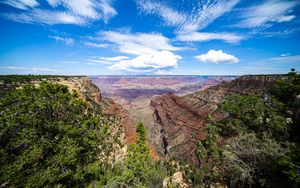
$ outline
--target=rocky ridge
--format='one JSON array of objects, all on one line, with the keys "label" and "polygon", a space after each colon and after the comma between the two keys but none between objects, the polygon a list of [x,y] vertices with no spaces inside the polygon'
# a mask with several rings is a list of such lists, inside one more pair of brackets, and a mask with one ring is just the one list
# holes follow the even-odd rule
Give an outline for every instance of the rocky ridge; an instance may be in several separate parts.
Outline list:
[{"label": "rocky ridge", "polygon": [[155,145],[158,150],[163,151],[166,156],[184,160],[193,164],[198,164],[199,162],[196,152],[197,146],[197,141],[205,139],[205,120],[208,114],[210,114],[216,119],[221,119],[226,115],[218,112],[218,104],[224,100],[228,96],[234,94],[240,94],[245,95],[249,93],[261,94],[267,91],[274,83],[277,79],[284,79],[284,77],[279,75],[261,75],[257,76],[253,75],[248,76],[242,76],[230,82],[223,82],[220,84],[212,87],[205,90],[182,96],[171,94],[158,96],[151,100],[151,105],[154,111],[153,117],[154,115],[156,129],[160,130],[158,135],[154,138],[150,139]]},{"label": "rocky ridge", "polygon": [[124,158],[126,154],[127,150],[127,144],[133,142],[135,137],[135,130],[133,126],[133,122],[129,116],[128,112],[119,105],[109,98],[103,97],[99,89],[88,77],[80,76],[51,76],[43,78],[35,77],[33,76],[30,80],[14,82],[6,83],[0,80],[0,88],[2,88],[1,96],[8,92],[20,88],[27,84],[33,84],[37,86],[43,81],[60,84],[68,86],[69,92],[76,92],[80,98],[88,102],[89,106],[93,109],[92,112],[101,116],[104,120],[110,127],[111,135],[108,140],[102,141],[105,143],[100,146],[102,150],[111,151],[108,153],[100,153],[99,158],[101,160],[105,160],[110,163],[118,162]]}]

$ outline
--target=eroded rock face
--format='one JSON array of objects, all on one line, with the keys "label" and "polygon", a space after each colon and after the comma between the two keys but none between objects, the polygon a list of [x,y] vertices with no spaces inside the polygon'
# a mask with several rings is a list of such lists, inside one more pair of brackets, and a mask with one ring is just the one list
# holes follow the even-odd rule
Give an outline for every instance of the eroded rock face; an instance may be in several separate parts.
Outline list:
[{"label": "eroded rock face", "polygon": [[173,175],[173,176],[166,178],[163,180],[163,188],[175,187],[186,188],[191,187],[185,177],[183,173],[181,172],[175,172]]},{"label": "eroded rock face", "polygon": [[64,77],[56,76],[41,79],[32,77],[32,79],[28,81],[24,82],[4,83],[0,83],[0,88],[4,89],[0,93],[1,94],[5,94],[5,92],[9,92],[22,87],[27,84],[33,84],[37,86],[43,81],[60,84],[68,86],[68,88],[71,93],[76,92],[80,98],[89,103],[89,107],[93,108],[93,113],[103,116],[103,118],[108,118],[107,122],[109,123],[111,131],[111,135],[107,139],[103,141],[103,145],[99,146],[102,152],[98,155],[100,160],[105,160],[110,163],[114,163],[124,159],[127,152],[127,144],[133,141],[135,137],[135,132],[134,125],[127,111],[123,109],[120,105],[116,103],[112,100],[108,98],[103,97],[99,88],[92,82],[90,78],[82,76],[62,76]]},{"label": "eroded rock face", "polygon": [[244,94],[253,93],[260,94],[266,92],[274,83],[278,79],[284,79],[284,76],[266,76],[262,75],[260,76],[243,76],[230,82],[224,82],[216,86],[214,86],[205,90],[186,95],[181,97],[173,94],[159,96],[151,100],[151,105],[154,109],[155,125],[159,126],[162,139],[161,140],[161,148],[167,156],[182,159],[193,164],[198,164],[199,162],[196,152],[197,148],[197,141],[205,139],[205,119],[209,113],[216,119],[222,119],[224,115],[218,112],[218,104],[224,100],[228,96],[236,93],[244,95]]}]

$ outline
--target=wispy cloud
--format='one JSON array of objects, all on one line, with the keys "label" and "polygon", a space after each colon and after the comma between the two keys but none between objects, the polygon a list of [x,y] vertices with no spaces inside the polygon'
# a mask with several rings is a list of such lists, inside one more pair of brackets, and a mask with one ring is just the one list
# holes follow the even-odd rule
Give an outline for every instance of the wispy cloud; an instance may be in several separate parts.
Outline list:
[{"label": "wispy cloud", "polygon": [[255,29],[249,33],[251,36],[255,36],[256,38],[261,37],[274,37],[283,38],[287,38],[300,32],[300,28],[291,28],[293,29],[276,30],[267,30]]},{"label": "wispy cloud", "polygon": [[193,9],[188,12],[181,12],[164,4],[156,2],[152,0],[148,1],[144,0],[137,0],[138,7],[143,13],[148,14],[152,14],[160,16],[168,26],[169,25],[177,27],[177,32],[184,33],[188,33],[200,30],[206,27],[215,20],[221,16],[225,13],[230,11],[240,0],[221,0],[203,1],[199,1],[198,4],[193,7]]},{"label": "wispy cloud", "polygon": [[176,26],[180,25],[184,23],[188,16],[175,10],[171,8],[166,5],[157,2],[141,0],[139,1],[137,1],[137,5],[140,10],[147,14],[155,14],[159,16],[164,20],[167,25]]},{"label": "wispy cloud", "polygon": [[[135,34],[128,32],[104,31],[106,32],[100,32],[98,37],[100,41],[101,40],[111,43],[115,48],[119,52],[135,56],[128,59],[120,59],[120,56],[114,58],[114,60],[119,60],[108,68],[114,70],[119,70],[135,72],[153,72],[162,69],[171,69],[177,67],[177,61],[181,59],[181,56],[174,54],[174,52],[183,49],[172,45],[169,39],[160,34],[154,33],[137,33]],[[105,59],[101,59],[106,61],[110,59]]]},{"label": "wispy cloud", "polygon": [[3,0],[2,3],[5,4],[12,6],[16,8],[26,10],[30,8],[33,8],[39,5],[39,4],[37,0]]},{"label": "wispy cloud", "polygon": [[300,60],[300,55],[285,55],[287,56],[275,57],[271,58],[266,60],[264,60],[264,62],[268,62],[275,61],[284,63],[288,63],[293,62],[298,63]]},{"label": "wispy cloud", "polygon": [[64,64],[80,64],[80,62],[78,61],[60,61],[57,63]]},{"label": "wispy cloud", "polygon": [[87,60],[90,65],[100,65],[98,64],[112,65],[120,61],[130,59],[130,57],[126,56],[116,56],[112,57],[91,57],[91,58]]},{"label": "wispy cloud", "polygon": [[240,15],[241,21],[237,24],[233,26],[237,26],[235,27],[249,28],[268,27],[275,23],[286,22],[293,20],[297,16],[293,15],[292,16],[293,11],[293,7],[294,8],[300,4],[300,2],[298,1],[276,0],[267,0],[262,3],[257,5],[256,5],[243,9],[242,8],[241,17]]},{"label": "wispy cloud", "polygon": [[197,59],[202,62],[215,63],[215,64],[224,63],[235,63],[239,62],[238,58],[237,58],[233,55],[228,54],[224,52],[221,50],[209,50],[206,54],[202,54],[195,57]]},{"label": "wispy cloud", "polygon": [[288,22],[296,18],[296,16],[294,15],[286,15],[279,17],[277,21],[277,22],[281,23],[282,22]]},{"label": "wispy cloud", "polygon": [[75,41],[74,39],[70,38],[65,38],[58,36],[47,36],[50,38],[55,39],[56,42],[61,42],[69,46],[70,46],[74,45]]},{"label": "wispy cloud", "polygon": [[160,34],[154,33],[140,33],[134,34],[127,32],[105,31],[99,33],[99,39],[115,44],[116,47],[120,52],[134,55],[147,54],[154,52],[163,50],[172,51],[177,51],[182,49],[180,47],[176,47],[171,44],[169,39]]},{"label": "wispy cloud", "polygon": [[257,72],[266,71],[269,73],[275,74],[278,73],[284,73],[288,72],[291,68],[296,68],[296,70],[300,70],[300,66],[299,63],[300,59],[300,55],[299,54],[297,55],[289,55],[273,57],[261,60],[254,62],[246,68],[249,70],[255,71],[257,74]]},{"label": "wispy cloud", "polygon": [[88,24],[94,21],[101,20],[107,23],[109,19],[117,14],[116,10],[112,6],[111,0],[74,0],[70,1],[62,0],[47,0],[50,8],[46,8],[41,6],[36,0],[9,0],[2,2],[0,2],[14,7],[23,10],[19,13],[3,13],[2,16],[17,22],[28,23],[32,23],[47,24],[51,25],[56,24],[68,24],[83,25]]},{"label": "wispy cloud", "polygon": [[113,57],[98,57],[98,59],[112,62],[123,60],[131,58],[127,56],[115,56]]},{"label": "wispy cloud", "polygon": [[86,24],[86,20],[82,18],[75,15],[72,15],[66,12],[58,11],[54,11],[38,9],[34,9],[24,13],[6,13],[2,14],[3,17],[11,20],[16,22],[27,23],[34,24],[32,23],[45,24],[51,25],[58,24],[69,24],[82,25]]},{"label": "wispy cloud", "polygon": [[6,70],[21,71],[23,73],[35,73],[52,72],[59,72],[62,70],[54,69],[39,67],[23,67],[7,66],[2,66],[4,67],[0,67],[0,70]]},{"label": "wispy cloud", "polygon": [[102,44],[91,42],[83,42],[84,45],[89,47],[100,48],[106,48],[110,45],[106,44],[100,43]]},{"label": "wispy cloud", "polygon": [[216,40],[220,40],[224,41],[228,43],[238,43],[242,40],[246,38],[245,37],[241,35],[233,33],[211,33],[197,32],[194,32],[186,34],[181,34],[177,35],[176,40],[187,42],[200,41],[207,41]]}]

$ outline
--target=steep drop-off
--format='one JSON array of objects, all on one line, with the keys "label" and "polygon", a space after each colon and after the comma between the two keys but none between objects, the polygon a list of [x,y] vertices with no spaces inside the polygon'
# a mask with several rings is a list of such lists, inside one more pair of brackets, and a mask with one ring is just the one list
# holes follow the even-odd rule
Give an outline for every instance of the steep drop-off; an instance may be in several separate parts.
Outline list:
[{"label": "steep drop-off", "polygon": [[130,117],[127,111],[122,108],[122,106],[114,102],[112,99],[102,96],[102,91],[93,83],[89,77],[83,76],[0,76],[0,97],[6,93],[22,87],[22,86],[26,84],[30,84],[39,85],[43,81],[47,81],[52,83],[56,83],[68,86],[70,92],[76,91],[79,95],[79,97],[87,101],[92,108],[94,113],[109,115],[116,118],[120,123],[125,134],[125,139],[127,143],[131,143],[135,137],[135,131],[133,122]]},{"label": "steep drop-off", "polygon": [[236,93],[244,95],[250,93],[262,94],[272,86],[277,79],[283,79],[284,77],[276,75],[261,75],[259,76],[243,76],[230,82],[224,82],[216,86],[214,86],[205,90],[182,96],[171,94],[158,96],[151,100],[151,105],[154,111],[155,129],[160,131],[156,133],[155,137],[150,138],[151,142],[155,145],[157,150],[162,151],[167,156],[185,160],[186,161],[197,165],[199,162],[197,158],[197,141],[205,139],[205,120],[208,114],[210,114],[216,119],[221,119],[225,114],[218,112],[218,104],[224,100],[228,96]]}]

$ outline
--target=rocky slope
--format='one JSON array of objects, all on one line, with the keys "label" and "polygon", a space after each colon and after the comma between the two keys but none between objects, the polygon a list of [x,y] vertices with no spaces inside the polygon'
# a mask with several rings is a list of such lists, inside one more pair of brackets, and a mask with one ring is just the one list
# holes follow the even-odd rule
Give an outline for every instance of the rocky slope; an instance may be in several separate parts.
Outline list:
[{"label": "rocky slope", "polygon": [[182,96],[171,94],[159,96],[151,100],[151,105],[154,111],[154,117],[155,121],[154,123],[156,131],[155,137],[150,138],[152,143],[155,145],[157,150],[163,151],[164,154],[170,157],[174,157],[178,159],[182,159],[191,163],[196,164],[199,162],[196,155],[197,141],[205,138],[205,119],[209,113],[215,118],[220,119],[225,114],[222,114],[217,111],[219,103],[223,101],[225,97],[236,93],[241,94],[254,93],[259,94],[263,93],[278,79],[283,79],[283,76],[273,75],[262,75],[260,76],[243,76],[230,82],[224,82],[216,86],[214,86],[205,90]]},{"label": "rocky slope", "polygon": [[115,148],[115,152],[112,152],[110,156],[106,156],[110,158],[110,162],[114,157],[117,161],[123,154],[126,149],[122,148],[127,144],[133,142],[135,137],[135,130],[133,126],[133,122],[129,116],[128,112],[119,105],[109,98],[103,97],[99,89],[88,77],[82,76],[0,76],[0,85],[1,95],[5,95],[5,93],[22,87],[27,84],[31,84],[38,85],[43,81],[47,81],[52,83],[56,83],[68,86],[69,92],[76,92],[79,96],[81,98],[88,102],[90,107],[93,109],[93,113],[101,114],[102,118],[106,118],[113,130],[113,133],[118,141],[121,145],[120,146],[116,143],[112,143],[113,148]]},{"label": "rocky slope", "polygon": [[[171,93],[178,95],[183,95],[208,88],[224,81],[234,80],[235,76],[195,76],[183,75],[181,76],[177,75],[173,76],[167,75],[169,76],[95,76],[91,77],[92,81],[103,91],[102,95],[110,98],[122,105],[122,107],[128,111],[132,120],[133,120],[135,124],[142,120],[148,131],[148,139],[152,142],[148,142],[151,149],[153,158],[158,159],[164,157],[164,145],[161,140],[163,139],[160,127],[155,120],[154,111],[150,104],[153,97]],[[118,111],[117,107],[115,110],[109,112]]]}]

